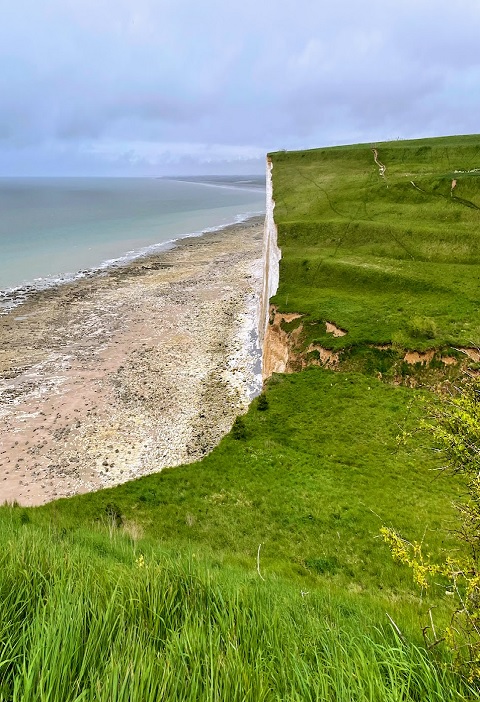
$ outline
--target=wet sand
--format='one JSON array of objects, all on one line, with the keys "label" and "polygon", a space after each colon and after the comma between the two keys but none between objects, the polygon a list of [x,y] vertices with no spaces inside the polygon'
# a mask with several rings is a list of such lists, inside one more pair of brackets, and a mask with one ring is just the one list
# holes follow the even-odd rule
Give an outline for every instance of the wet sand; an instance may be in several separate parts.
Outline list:
[{"label": "wet sand", "polygon": [[175,248],[90,277],[33,294],[25,302],[0,318],[0,502],[17,500],[21,505],[38,505],[57,498],[110,486],[172,466],[193,461],[207,454],[230,428],[236,415],[247,408],[252,387],[259,382],[255,340],[262,272],[263,218],[256,218],[201,237],[180,240]]}]

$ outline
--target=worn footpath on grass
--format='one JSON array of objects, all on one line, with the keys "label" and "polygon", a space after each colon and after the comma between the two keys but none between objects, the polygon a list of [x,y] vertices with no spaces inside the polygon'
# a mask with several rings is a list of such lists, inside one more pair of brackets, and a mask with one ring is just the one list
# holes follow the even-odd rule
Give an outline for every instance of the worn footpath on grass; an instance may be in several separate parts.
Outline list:
[{"label": "worn footpath on grass", "polygon": [[34,294],[0,320],[0,502],[17,500],[21,505],[41,504],[55,498],[111,486],[174,465],[195,461],[210,451],[230,427],[235,416],[246,408],[260,371],[255,365],[255,337],[262,270],[262,218],[256,218],[198,238],[182,240],[171,250],[139,259],[125,266]]}]

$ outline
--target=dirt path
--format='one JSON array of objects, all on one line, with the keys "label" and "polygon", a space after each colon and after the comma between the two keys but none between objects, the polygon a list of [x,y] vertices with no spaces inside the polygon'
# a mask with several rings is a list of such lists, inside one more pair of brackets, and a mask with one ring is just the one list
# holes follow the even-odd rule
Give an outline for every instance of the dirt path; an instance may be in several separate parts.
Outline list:
[{"label": "dirt path", "polygon": [[263,221],[258,219],[200,238],[183,240],[177,248],[133,263],[121,269],[36,294],[0,320],[0,501],[15,500],[22,504],[39,504],[55,498],[112,485],[174,465],[195,460],[209,452],[229,429],[235,416],[246,407],[257,370],[248,348],[254,344],[262,270],[261,260]]},{"label": "dirt path", "polygon": [[372,148],[372,150],[374,157],[374,161],[377,166],[378,166],[379,170],[379,174],[385,181],[386,183],[386,178],[385,174],[386,170],[386,166],[378,160],[378,152],[376,148]]}]

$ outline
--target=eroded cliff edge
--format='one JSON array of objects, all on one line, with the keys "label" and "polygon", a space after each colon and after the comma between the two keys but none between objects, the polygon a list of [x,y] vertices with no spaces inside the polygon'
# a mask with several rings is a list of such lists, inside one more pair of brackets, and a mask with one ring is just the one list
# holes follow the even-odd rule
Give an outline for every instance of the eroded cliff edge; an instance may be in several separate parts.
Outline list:
[{"label": "eroded cliff edge", "polygon": [[281,256],[281,252],[278,246],[278,233],[274,218],[274,210],[275,204],[273,196],[272,171],[273,164],[267,156],[266,183],[266,212],[264,230],[263,255],[264,269],[262,295],[260,300],[259,323],[259,337],[262,348],[262,371],[263,379],[270,377],[273,372],[284,372],[288,358],[288,346],[280,337],[276,325],[270,323],[271,310],[270,299],[277,292],[279,281],[279,263]]},{"label": "eroded cliff edge", "polygon": [[[266,187],[266,213],[264,227],[263,254],[263,283],[259,313],[259,339],[262,352],[262,377],[264,381],[274,373],[289,373],[301,370],[309,365],[319,365],[327,367],[336,367],[339,359],[337,353],[317,345],[311,345],[302,351],[300,347],[300,337],[303,331],[302,322],[288,331],[285,326],[301,318],[303,314],[281,312],[269,301],[277,292],[279,284],[279,264],[281,257],[281,251],[278,245],[278,232],[274,217],[275,201],[273,195],[272,173],[273,163],[267,156]],[[326,322],[327,330],[334,333],[335,325]]]}]

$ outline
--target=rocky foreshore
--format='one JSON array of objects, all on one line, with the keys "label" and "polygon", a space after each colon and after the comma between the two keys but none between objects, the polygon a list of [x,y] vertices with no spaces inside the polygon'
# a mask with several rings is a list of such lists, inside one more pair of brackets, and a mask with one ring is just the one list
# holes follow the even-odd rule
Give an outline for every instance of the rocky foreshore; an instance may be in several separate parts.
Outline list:
[{"label": "rocky foreshore", "polygon": [[15,500],[24,505],[40,504],[53,499],[113,485],[175,465],[197,460],[209,452],[229,429],[236,415],[246,409],[253,390],[260,384],[259,352],[255,340],[262,273],[263,218],[257,218],[200,237],[181,240],[174,248],[92,276],[32,294],[23,303],[0,318],[0,502]]}]

